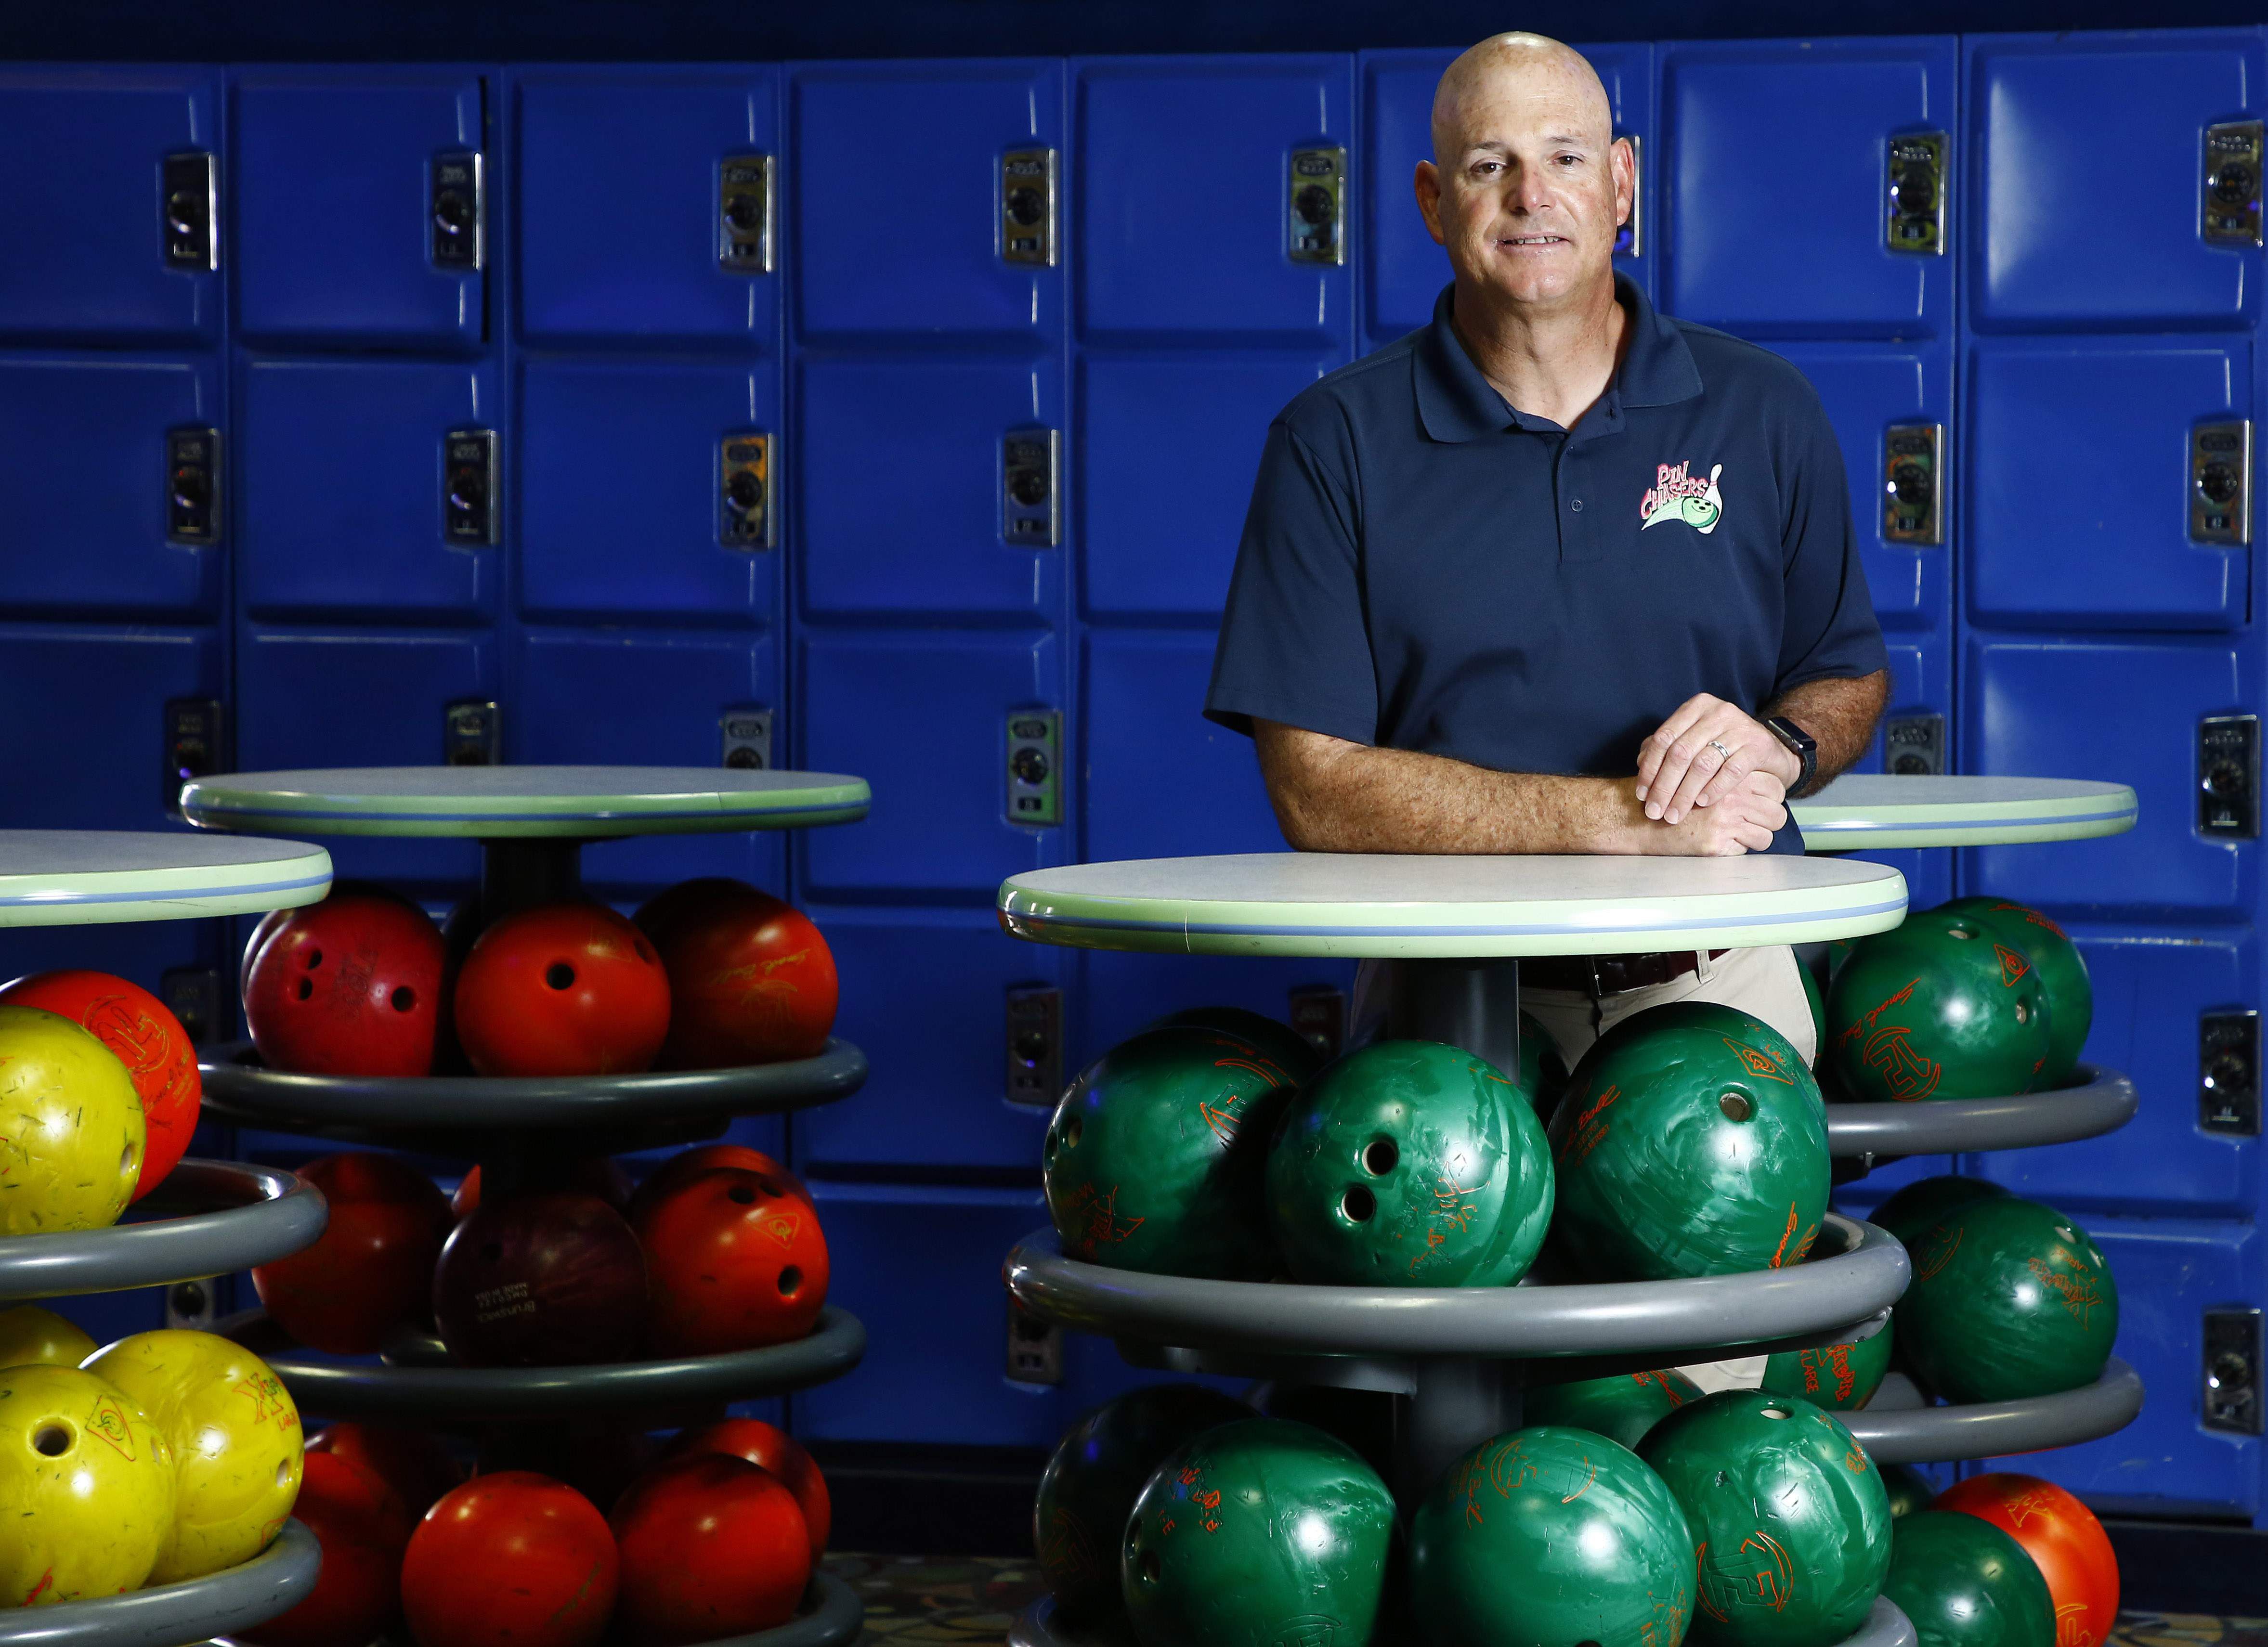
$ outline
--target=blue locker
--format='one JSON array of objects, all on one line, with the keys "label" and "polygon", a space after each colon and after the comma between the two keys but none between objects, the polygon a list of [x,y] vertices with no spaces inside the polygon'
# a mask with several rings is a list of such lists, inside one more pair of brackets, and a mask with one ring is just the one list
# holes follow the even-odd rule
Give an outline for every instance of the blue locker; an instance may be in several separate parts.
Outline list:
[{"label": "blue locker", "polygon": [[211,338],[219,324],[220,276],[194,259],[169,265],[165,165],[169,156],[195,152],[213,156],[217,182],[220,89],[212,71],[191,66],[87,69],[18,65],[0,77],[0,121],[16,160],[0,180],[0,220],[17,226],[0,277],[0,334],[23,337],[107,341]]},{"label": "blue locker", "polygon": [[[779,570],[775,550],[725,543],[723,447],[727,436],[780,430],[777,379],[771,365],[673,364],[549,358],[526,361],[521,372],[519,509],[523,610],[529,616],[593,616],[611,621],[682,618],[746,621],[777,610]],[[777,510],[778,443],[775,442],[770,504]]]},{"label": "blue locker", "polygon": [[171,699],[217,699],[224,696],[220,638],[213,630],[100,630],[59,627],[0,627],[0,702],[11,707],[0,719],[0,768],[16,776],[0,808],[0,827],[24,828],[154,829],[166,827],[164,704]]},{"label": "blue locker", "polygon": [[[1458,54],[1453,50],[1409,49],[1365,53],[1360,59],[1365,129],[1361,239],[1368,280],[1362,319],[1371,349],[1430,322],[1435,300],[1451,276],[1445,253],[1432,239],[1414,197],[1417,163],[1432,158],[1431,110],[1440,76]],[[1639,169],[1634,255],[1618,255],[1615,264],[1651,296],[1658,233],[1653,195],[1654,121],[1653,48],[1646,43],[1579,47],[1600,75],[1612,109],[1616,135],[1636,139]]]},{"label": "blue locker", "polygon": [[764,67],[638,68],[549,67],[519,72],[509,91],[516,123],[519,297],[521,335],[533,340],[635,339],[644,343],[770,343],[777,334],[777,281],[771,272],[721,262],[721,163],[748,155],[777,155],[777,70]]},{"label": "blue locker", "polygon": [[[1915,634],[1891,627],[1885,630],[1891,684],[1882,724],[1901,717],[1931,715],[1944,717],[1949,738],[1955,723],[1949,643],[1940,633]],[[1918,910],[1941,903],[1952,896],[1953,858],[1950,848],[1915,849],[1849,853],[1853,859],[1886,864],[1898,869],[1907,880],[1909,908]],[[1888,772],[1885,730],[1878,726],[1873,744],[1851,769],[1862,773]],[[1958,761],[1948,761],[1947,770],[1958,769]]]},{"label": "blue locker", "polygon": [[1851,1183],[1836,1186],[1832,1192],[1832,1206],[1845,1216],[1865,1218],[1895,1191],[1921,1179],[1954,1173],[1958,1166],[1957,1158],[1947,1154],[1901,1158],[1880,1166]]},{"label": "blue locker", "polygon": [[2080,1143],[1976,1157],[1971,1169],[2022,1195],[2079,1211],[2247,1217],[2259,1195],[2258,1139],[2204,1131],[2199,1123],[2199,1011],[2258,1009],[2259,955],[2250,931],[2206,929],[2146,931],[2084,927],[2075,932],[2090,970],[2096,1008],[2085,1057],[2127,1073],[2137,1084],[2141,1103],[2136,1118],[2118,1132]]},{"label": "blue locker", "polygon": [[169,430],[221,424],[217,368],[193,361],[18,357],[0,364],[0,446],[10,457],[0,467],[0,518],[9,522],[9,548],[0,558],[0,601],[17,615],[70,616],[112,614],[157,618],[216,618],[222,552],[215,546],[169,543]]},{"label": "blue locker", "polygon": [[1046,1209],[1037,1189],[989,1189],[838,1183],[820,1180],[811,1185],[830,1249],[829,1299],[856,1313],[869,1329],[869,1349],[856,1375],[793,1397],[794,1430],[803,1438],[1052,1447],[1069,1417],[1058,1390],[1008,1382],[1005,1374],[1009,1302],[999,1280],[1002,1260],[1017,1239],[1048,1224]]},{"label": "blue locker", "polygon": [[1084,756],[1086,861],[1285,850],[1261,776],[1251,739],[1202,717],[1216,639],[1211,630],[1146,632],[1094,629],[1086,636]]},{"label": "blue locker", "polygon": [[497,548],[453,546],[446,536],[446,443],[452,430],[496,425],[498,411],[495,376],[487,366],[365,359],[349,361],[260,361],[245,370],[239,416],[239,599],[244,611],[264,619],[335,614],[368,621],[468,622],[493,613],[501,580]]},{"label": "blue locker", "polygon": [[[1064,70],[1057,62],[1005,61],[802,65],[792,70],[791,248],[799,273],[796,300],[799,325],[806,337],[880,338],[889,335],[1040,340],[1060,331],[1071,190],[1064,144]],[[1057,152],[1057,247],[1054,267],[1008,262],[1002,255],[1003,156],[1041,147]],[[895,215],[880,206],[872,180],[894,177]]]},{"label": "blue locker", "polygon": [[[1351,62],[1339,55],[1089,60],[1075,65],[1080,182],[1075,193],[1081,328],[1086,338],[1244,334],[1346,344],[1350,341],[1351,260],[1336,266],[1292,261],[1288,177],[1294,150],[1353,146]],[[1359,216],[1351,187],[1345,202],[1348,218]]]},{"label": "blue locker", "polygon": [[2258,881],[2253,843],[2202,837],[2197,831],[2197,719],[2238,710],[2257,700],[2248,687],[2259,666],[2220,644],[1989,641],[1979,638],[1969,645],[1960,738],[1964,769],[1976,772],[2121,781],[2136,790],[2139,821],[2126,835],[2082,842],[1964,849],[1963,887],[2060,909],[2146,911],[2160,918],[2191,915],[2219,920],[2243,919],[2257,906]]},{"label": "blue locker", "polygon": [[[1029,617],[1059,608],[1064,549],[1005,541],[1003,437],[1012,430],[1065,428],[1061,372],[1052,354],[1042,364],[964,357],[806,358],[799,370],[798,436],[793,447],[799,479],[800,585],[807,611],[829,615],[900,614]],[[1056,505],[1065,520],[1058,482]]]},{"label": "blue locker", "polygon": [[[226,938],[226,923],[216,921],[180,921],[77,926],[26,927],[0,930],[0,983],[34,973],[66,969],[91,969],[125,977],[154,993],[160,993],[164,973],[175,968],[210,967],[218,960],[225,980],[231,980],[235,951]],[[6,827],[18,827],[11,816]],[[225,991],[233,996],[232,982]]]},{"label": "blue locker", "polygon": [[1951,257],[1889,250],[1889,143],[1898,136],[1952,130],[1956,119],[1957,48],[1951,36],[1767,42],[1687,42],[1660,46],[1662,305],[1671,314],[1756,336],[1917,337],[1948,332],[1953,325]]},{"label": "blue locker", "polygon": [[1979,341],[1970,349],[1968,516],[1970,613],[1979,622],[2008,627],[2083,627],[2094,629],[2230,629],[2247,621],[2250,585],[2248,549],[2198,546],[2189,536],[2191,428],[2201,423],[2253,415],[2254,350],[2246,343],[2053,338]]},{"label": "blue locker", "polygon": [[[484,81],[476,74],[445,68],[362,65],[349,70],[300,67],[237,70],[232,126],[232,241],[237,319],[246,337],[261,342],[298,340],[320,347],[471,347],[485,337],[484,271],[435,260],[440,157],[482,153],[486,148]],[[492,261],[497,223],[491,168],[485,221],[460,229],[453,240],[482,233],[482,262]]]},{"label": "blue locker", "polygon": [[1336,989],[1351,998],[1355,963],[1320,958],[1197,957],[1097,951],[1079,953],[1079,974],[1066,1070],[1072,1073],[1170,1012],[1199,1006],[1238,1005],[1282,1021],[1288,1018],[1292,990],[1313,988]]},{"label": "blue locker", "polygon": [[1051,1107],[1013,1105],[1005,1099],[1005,992],[1024,986],[1062,988],[1071,960],[1064,951],[1007,940],[990,909],[910,910],[834,906],[807,910],[824,932],[836,963],[842,998],[836,1032],[867,1051],[872,1067],[865,1086],[850,1101],[799,1114],[794,1121],[798,1162],[828,1173],[868,1166],[1038,1170],[1042,1135]]},{"label": "blue locker", "polygon": [[801,844],[806,891],[812,898],[870,901],[882,897],[990,904],[1005,877],[1068,858],[1076,749],[1059,746],[1061,825],[1012,825],[1006,815],[1007,723],[1012,714],[1039,709],[1064,710],[1061,660],[1053,636],[929,631],[911,635],[810,633],[801,645],[799,707],[802,761],[808,768],[866,776],[874,792],[870,814],[858,826],[812,832]]},{"label": "blue locker", "polygon": [[2204,131],[2210,123],[2261,118],[2268,64],[2258,30],[1978,36],[1966,40],[1970,141],[1966,176],[1970,315],[1980,330],[2250,327],[2258,312],[2259,252],[2206,245],[2200,232]]},{"label": "blue locker", "polygon": [[[772,637],[711,634],[652,635],[609,629],[595,632],[529,630],[520,636],[517,686],[503,725],[512,760],[528,763],[714,767],[722,760],[724,714],[730,710],[777,707],[780,696]],[[593,887],[621,890],[634,903],[643,892],[701,875],[746,879],[778,894],[785,883],[783,835],[766,832],[664,835],[591,844],[584,852],[584,879]],[[786,763],[776,741],[775,764]]]}]

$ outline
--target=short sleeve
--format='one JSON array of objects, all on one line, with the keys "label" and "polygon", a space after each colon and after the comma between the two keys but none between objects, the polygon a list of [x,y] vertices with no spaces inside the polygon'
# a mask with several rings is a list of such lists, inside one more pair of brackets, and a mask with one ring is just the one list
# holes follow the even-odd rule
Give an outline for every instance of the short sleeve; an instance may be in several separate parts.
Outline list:
[{"label": "short sleeve", "polygon": [[1378,712],[1375,675],[1365,616],[1351,488],[1344,472],[1336,473],[1279,417],[1270,430],[1236,560],[1204,711],[1215,722],[1249,735],[1256,717],[1368,746],[1375,741]]},{"label": "short sleeve", "polygon": [[1863,677],[1887,667],[1888,658],[1859,558],[1842,454],[1830,422],[1807,384],[1789,437],[1790,448],[1783,518],[1785,600],[1782,640],[1774,696],[1814,679]]}]

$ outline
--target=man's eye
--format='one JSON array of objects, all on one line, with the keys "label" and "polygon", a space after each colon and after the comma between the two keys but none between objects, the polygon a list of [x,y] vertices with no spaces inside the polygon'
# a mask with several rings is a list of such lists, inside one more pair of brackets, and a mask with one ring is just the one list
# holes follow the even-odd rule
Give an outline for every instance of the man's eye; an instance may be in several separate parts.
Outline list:
[{"label": "man's eye", "polygon": [[1582,156],[1573,154],[1563,154],[1557,157],[1558,163],[1564,166],[1573,166],[1581,164]]}]

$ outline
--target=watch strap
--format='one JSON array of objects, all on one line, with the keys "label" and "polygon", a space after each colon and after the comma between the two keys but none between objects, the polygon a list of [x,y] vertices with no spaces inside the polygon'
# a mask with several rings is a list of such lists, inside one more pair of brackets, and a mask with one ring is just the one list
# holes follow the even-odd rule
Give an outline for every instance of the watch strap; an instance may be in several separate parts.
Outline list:
[{"label": "watch strap", "polygon": [[1800,770],[1796,782],[1789,787],[1789,794],[1797,793],[1808,785],[1816,772],[1816,745],[1815,740],[1793,722],[1783,717],[1771,717],[1764,723],[1780,742],[1799,758]]}]

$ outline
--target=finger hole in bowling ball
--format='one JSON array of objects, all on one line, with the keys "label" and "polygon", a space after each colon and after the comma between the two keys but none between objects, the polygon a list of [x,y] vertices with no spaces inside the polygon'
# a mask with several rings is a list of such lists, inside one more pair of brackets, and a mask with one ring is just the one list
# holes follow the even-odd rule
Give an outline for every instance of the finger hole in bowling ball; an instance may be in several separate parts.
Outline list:
[{"label": "finger hole in bowling ball", "polygon": [[279,1460],[276,1465],[275,1474],[275,1482],[279,1487],[287,1486],[290,1481],[290,1467],[287,1460]]},{"label": "finger hole in bowling ball", "polygon": [[62,1456],[70,1450],[73,1438],[69,1429],[61,1423],[48,1423],[36,1430],[32,1437],[33,1448],[43,1456],[53,1458]]},{"label": "finger hole in bowling ball", "polygon": [[415,990],[408,986],[400,986],[394,990],[389,998],[391,1006],[398,1012],[407,1013],[416,1009],[417,996]]},{"label": "finger hole in bowling ball", "polygon": [[120,1158],[120,1165],[122,1172],[132,1167],[134,1151],[130,1143],[122,1148]]},{"label": "finger hole in bowling ball", "polygon": [[547,985],[554,990],[565,990],[574,983],[576,974],[573,967],[566,962],[559,961],[551,964],[546,971],[545,979]]},{"label": "finger hole in bowling ball", "polygon": [[1976,928],[1957,923],[1948,927],[1948,936],[1957,939],[1971,940],[1979,935]]},{"label": "finger hole in bowling ball", "polygon": [[1145,1582],[1153,1584],[1159,1581],[1160,1574],[1160,1562],[1154,1551],[1143,1551],[1138,1564],[1140,1576]]},{"label": "finger hole in bowling ball", "polygon": [[780,1273],[777,1284],[780,1294],[784,1298],[792,1298],[800,1290],[804,1275],[799,1267],[791,1265],[784,1268]]},{"label": "finger hole in bowling ball", "polygon": [[1784,1420],[1790,1415],[1788,1410],[1776,1408],[1766,1408],[1760,1410],[1760,1415],[1767,1419]]},{"label": "finger hole in bowling ball", "polygon": [[634,951],[641,960],[651,963],[654,959],[653,953],[646,943],[642,940],[634,940]]},{"label": "finger hole in bowling ball", "polygon": [[746,1205],[753,1204],[756,1198],[756,1190],[748,1185],[734,1185],[728,1192],[728,1198],[738,1204]]},{"label": "finger hole in bowling ball", "polygon": [[777,1199],[784,1196],[786,1193],[784,1186],[777,1181],[767,1177],[759,1180],[759,1185],[763,1194],[770,1197]]},{"label": "finger hole in bowling ball", "polygon": [[303,964],[306,969],[312,970],[320,966],[322,960],[322,952],[319,948],[308,950]]},{"label": "finger hole in bowling ball", "polygon": [[1376,1204],[1374,1195],[1366,1187],[1359,1185],[1349,1187],[1343,1197],[1341,1210],[1351,1222],[1366,1223],[1374,1215]]},{"label": "finger hole in bowling ball", "polygon": [[313,982],[306,978],[303,977],[298,981],[296,989],[297,998],[304,1001],[311,998],[313,992]]},{"label": "finger hole in bowling ball", "polygon": [[1066,1147],[1076,1147],[1079,1143],[1083,1129],[1081,1119],[1075,1114],[1066,1119],[1062,1130],[1062,1141]]},{"label": "finger hole in bowling ball", "polygon": [[1391,1139],[1381,1138],[1370,1144],[1364,1152],[1362,1158],[1364,1167],[1374,1176],[1383,1176],[1392,1172],[1398,1163],[1398,1148]]},{"label": "finger hole in bowling ball", "polygon": [[2016,1020],[2020,1025],[2028,1023],[2031,1013],[2026,1003],[2019,1001],[2014,1004],[2014,1011]]},{"label": "finger hole in bowling ball", "polygon": [[1753,1113],[1753,1106],[1747,1095],[1735,1092],[1727,1092],[1721,1095],[1719,1103],[1719,1109],[1728,1119],[1737,1122],[1748,1121]]}]

